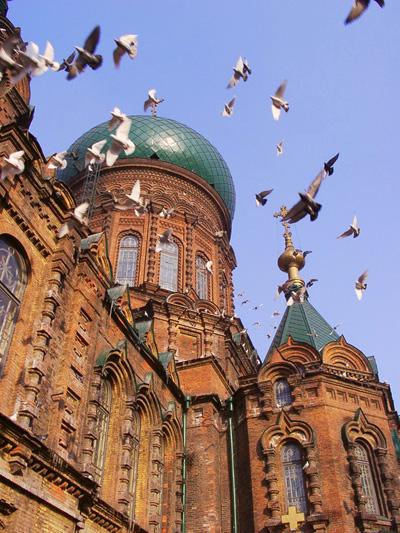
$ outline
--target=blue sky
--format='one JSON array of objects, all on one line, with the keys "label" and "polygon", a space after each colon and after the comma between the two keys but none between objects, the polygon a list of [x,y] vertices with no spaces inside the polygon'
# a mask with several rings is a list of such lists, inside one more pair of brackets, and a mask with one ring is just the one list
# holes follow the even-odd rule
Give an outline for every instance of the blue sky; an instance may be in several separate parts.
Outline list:
[{"label": "blue sky", "polygon": [[[319,280],[310,291],[310,301],[332,325],[342,323],[338,331],[367,355],[376,356],[382,381],[390,382],[397,406],[400,398],[400,370],[397,337],[400,325],[396,290],[400,264],[398,210],[400,192],[398,163],[400,111],[398,95],[400,91],[398,28],[400,17],[400,3],[388,0],[383,10],[373,1],[364,16],[346,28],[343,23],[351,7],[351,0],[324,1],[252,0],[245,2],[221,0],[152,0],[107,0],[12,0],[8,17],[23,30],[23,39],[36,41],[42,49],[47,39],[53,43],[58,58],[68,55],[74,45],[80,45],[96,23],[103,29],[99,52],[105,55],[105,65],[96,72],[90,71],[69,83],[63,74],[49,73],[32,81],[32,102],[37,108],[31,128],[47,154],[65,149],[86,130],[108,118],[110,110],[117,104],[125,113],[140,114],[148,89],[154,87],[165,100],[158,114],[183,122],[201,133],[218,148],[230,168],[236,184],[237,204],[231,241],[239,263],[234,276],[237,292],[244,291],[252,305],[236,307],[263,359],[269,345],[265,334],[278,322],[270,317],[273,310],[284,311],[284,301],[273,301],[276,285],[286,280],[275,264],[283,246],[282,231],[272,214],[283,204],[293,205],[299,192],[308,186],[325,160],[340,151],[334,175],[323,183],[318,198],[323,207],[316,223],[305,219],[292,227],[296,246],[313,251],[302,274],[306,280],[313,276]],[[139,34],[139,53],[134,62],[124,58],[118,72],[112,65],[113,38],[126,33]],[[288,80],[286,95],[291,109],[277,124],[272,120],[269,98],[284,78]],[[254,74],[230,92],[225,88],[239,54],[247,57]],[[337,241],[336,236],[347,228],[356,213],[362,230],[360,238]],[[355,278],[368,268],[368,287],[363,301],[358,302],[353,291]],[[266,207],[256,209],[253,193],[266,188],[275,188]],[[233,117],[226,119],[219,116],[224,104],[234,95],[238,96]],[[276,157],[275,146],[284,138],[284,156]],[[257,312],[250,308],[262,302],[265,306]],[[259,320],[264,327],[251,326]]]}]

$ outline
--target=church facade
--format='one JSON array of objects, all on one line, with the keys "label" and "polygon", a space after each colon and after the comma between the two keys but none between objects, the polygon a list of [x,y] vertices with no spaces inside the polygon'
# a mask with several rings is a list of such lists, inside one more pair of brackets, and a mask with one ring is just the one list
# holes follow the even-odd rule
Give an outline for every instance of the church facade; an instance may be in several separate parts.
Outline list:
[{"label": "church facade", "polygon": [[[66,170],[51,171],[37,139],[29,131],[30,83],[26,78],[13,87],[0,87],[0,157],[22,149],[25,154],[25,172],[0,183],[0,529],[12,532],[163,533],[285,533],[290,531],[340,533],[400,531],[400,427],[388,384],[380,382],[375,361],[337,335],[308,300],[308,295],[288,306],[263,363],[234,309],[232,273],[237,263],[229,241],[236,193],[230,172],[220,153],[200,134],[176,121],[153,116],[134,116],[131,137],[137,148],[130,156],[121,156],[112,167],[85,168],[85,154],[92,144],[109,137],[106,123],[94,127],[72,144]],[[277,265],[288,276],[283,288],[287,297],[305,285],[299,274],[306,261],[296,250],[288,226],[284,227],[285,247]],[[148,209],[144,214],[118,209],[138,179]],[[0,1],[1,40],[16,30],[7,17],[7,4]],[[84,200],[90,201],[90,224],[81,224],[71,213]],[[160,234],[172,228],[172,241],[160,252],[156,250]],[[60,227],[68,221],[70,231],[60,238]],[[159,215],[166,209],[174,209],[170,217]]]}]

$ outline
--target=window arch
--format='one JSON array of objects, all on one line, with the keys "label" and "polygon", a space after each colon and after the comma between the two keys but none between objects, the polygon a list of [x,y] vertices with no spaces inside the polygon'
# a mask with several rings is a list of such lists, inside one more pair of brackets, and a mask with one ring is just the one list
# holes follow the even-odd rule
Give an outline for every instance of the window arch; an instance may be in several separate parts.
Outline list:
[{"label": "window arch", "polygon": [[282,446],[281,455],[285,487],[285,496],[287,509],[291,506],[296,507],[297,512],[302,512],[306,513],[307,509],[307,500],[306,496],[302,454],[300,446],[292,441]]},{"label": "window arch", "polygon": [[0,367],[3,366],[7,352],[12,336],[15,324],[16,323],[21,302],[26,285],[27,277],[27,265],[21,254],[17,250],[10,240],[0,236]]},{"label": "window arch", "polygon": [[371,462],[368,451],[365,445],[358,441],[355,446],[354,449],[355,462],[358,467],[361,485],[361,493],[365,500],[365,508],[368,513],[375,514],[380,514],[380,508],[376,490]]},{"label": "window arch", "polygon": [[197,254],[196,259],[196,290],[197,294],[200,299],[208,299],[208,272],[206,266],[207,260],[203,257]]},{"label": "window arch", "polygon": [[159,284],[161,288],[174,292],[178,290],[178,272],[179,250],[178,246],[174,241],[164,245],[160,255],[160,265]]},{"label": "window arch", "polygon": [[96,432],[97,438],[95,444],[93,456],[93,464],[95,465],[97,473],[98,481],[101,482],[106,454],[107,441],[112,401],[112,394],[110,381],[102,380],[99,400],[97,410],[97,421]]},{"label": "window arch", "polygon": [[276,381],[274,388],[275,396],[275,402],[277,407],[283,407],[289,405],[293,402],[292,394],[291,393],[291,389],[287,379],[280,379]]},{"label": "window arch", "polygon": [[123,237],[120,242],[118,256],[116,274],[116,282],[123,285],[134,286],[135,282],[139,248],[139,240],[137,236],[131,234]]}]

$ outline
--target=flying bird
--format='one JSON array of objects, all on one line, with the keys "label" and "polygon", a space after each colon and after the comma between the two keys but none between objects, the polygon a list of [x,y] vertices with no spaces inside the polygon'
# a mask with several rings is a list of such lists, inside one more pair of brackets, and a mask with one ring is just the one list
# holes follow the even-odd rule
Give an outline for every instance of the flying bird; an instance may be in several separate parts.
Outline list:
[{"label": "flying bird", "polygon": [[363,293],[366,289],[367,288],[367,284],[365,282],[367,278],[368,274],[367,270],[360,275],[355,283],[355,290],[358,300],[362,300]]},{"label": "flying bird", "polygon": [[271,316],[272,318],[280,316],[282,314],[278,311],[273,311],[272,315]]},{"label": "flying bird", "polygon": [[211,274],[213,274],[213,262],[214,261],[211,260],[207,261],[205,266],[207,271]]},{"label": "flying bird", "polygon": [[[350,12],[345,21],[345,24],[348,24],[352,22],[361,16],[368,7],[370,3],[370,0],[355,0],[355,1]],[[382,8],[383,8],[385,4],[384,0],[375,0],[378,5]]]},{"label": "flying bird", "polygon": [[259,304],[253,307],[252,310],[258,310],[262,307],[263,307],[264,304],[260,303],[262,304]]},{"label": "flying bird", "polygon": [[161,236],[160,234],[157,242],[155,250],[157,253],[166,250],[168,250],[168,245],[172,243],[172,231],[174,231],[170,228],[166,229]]},{"label": "flying bird", "polygon": [[[73,218],[82,224],[88,224],[88,220],[86,214],[88,210],[89,206],[89,202],[84,202],[77,206],[74,210],[73,214]],[[74,223],[72,219],[62,225],[59,230],[58,234],[58,238],[61,239],[73,229]]]},{"label": "flying bird", "polygon": [[130,194],[126,194],[126,197],[132,202],[137,205],[141,205],[142,201],[142,199],[140,195],[141,191],[141,187],[140,180],[136,180],[135,184],[133,186]]},{"label": "flying bird", "polygon": [[127,116],[118,127],[115,133],[110,134],[111,140],[112,141],[110,146],[106,153],[106,165],[110,167],[116,162],[121,151],[124,151],[127,156],[131,155],[135,150],[135,144],[130,140],[129,136],[132,120]]},{"label": "flying bird", "polygon": [[285,79],[281,84],[276,91],[274,95],[270,97],[272,101],[271,109],[274,120],[278,121],[280,117],[281,110],[282,108],[285,112],[289,112],[289,103],[285,100],[283,96],[287,85],[287,81]]},{"label": "flying bird", "polygon": [[16,175],[20,174],[24,171],[25,167],[24,158],[25,152],[22,150],[15,152],[11,153],[8,157],[4,157],[3,162],[1,167],[1,171],[0,180],[2,180],[6,177],[12,178]]},{"label": "flying bird", "polygon": [[249,75],[251,75],[251,70],[248,64],[247,59],[240,56],[237,61],[236,65],[233,70],[233,74],[226,88],[232,88],[237,85],[240,80],[247,81]]},{"label": "flying bird", "polygon": [[0,71],[2,71],[6,68],[13,69],[14,73],[18,71],[23,68],[14,58],[16,51],[17,46],[21,44],[21,40],[20,36],[18,32],[15,32],[8,37],[0,44]]},{"label": "flying bird", "polygon": [[54,71],[59,71],[60,67],[60,65],[58,62],[54,61],[54,56],[55,54],[53,45],[48,41],[47,40],[44,54],[39,56],[44,60],[44,61],[47,67]]},{"label": "flying bird", "polygon": [[58,71],[62,71],[64,70],[68,72],[69,72],[69,69],[73,63],[75,59],[76,53],[76,51],[73,51],[66,59],[64,58],[62,62],[61,62],[59,66]]},{"label": "flying bird", "polygon": [[18,80],[28,74],[31,76],[40,76],[49,69],[46,63],[46,59],[39,52],[39,46],[33,42],[29,42],[24,50],[20,50],[18,58],[24,68],[16,75],[15,79]]},{"label": "flying bird", "polygon": [[242,301],[241,304],[242,305],[246,304],[250,302],[250,300],[246,299]]},{"label": "flying bird", "polygon": [[281,141],[276,145],[277,155],[278,156],[279,156],[283,154],[283,141]]},{"label": "flying bird", "polygon": [[354,239],[355,238],[359,236],[361,231],[359,225],[358,227],[358,222],[356,216],[354,216],[353,219],[352,224],[351,224],[349,229],[345,231],[337,237],[337,239],[342,238],[348,237],[352,235]]},{"label": "flying bird", "polygon": [[68,154],[68,152],[67,151],[63,151],[55,154],[50,157],[47,166],[47,168],[52,169],[64,169],[67,167],[67,163],[66,158]]},{"label": "flying bird", "polygon": [[233,109],[236,99],[236,97],[233,97],[228,103],[224,105],[224,109],[221,114],[222,116],[227,117],[232,115],[233,113]]},{"label": "flying bird", "polygon": [[108,130],[111,131],[113,130],[122,124],[127,117],[127,115],[122,112],[118,107],[114,107],[113,111],[111,111],[111,117],[112,117],[108,123]]},{"label": "flying bird", "polygon": [[304,302],[304,297],[306,293],[306,289],[305,287],[301,287],[296,291],[292,291],[289,298],[287,302],[287,306],[291,306],[294,302],[300,303]]},{"label": "flying bird", "polygon": [[311,278],[306,284],[306,288],[309,288],[313,286],[315,282],[319,281],[317,280],[319,279]]},{"label": "flying bird", "polygon": [[100,55],[95,53],[100,37],[100,26],[96,26],[89,35],[85,41],[83,47],[74,46],[78,53],[78,55],[76,59],[69,69],[67,79],[70,80],[74,78],[84,70],[87,65],[94,70],[98,69],[102,64],[104,58]]},{"label": "flying bird", "polygon": [[272,189],[270,190],[266,190],[255,194],[256,202],[257,207],[261,206],[259,205],[263,206],[267,203],[267,199],[266,197],[274,190]]},{"label": "flying bird", "polygon": [[119,68],[120,62],[122,57],[126,54],[132,59],[136,58],[137,52],[137,48],[138,40],[137,42],[138,35],[131,35],[127,34],[129,35],[124,35],[114,40],[117,45],[113,52],[113,58],[115,66]]},{"label": "flying bird", "polygon": [[148,97],[146,101],[144,103],[144,112],[146,112],[150,107],[151,109],[153,114],[155,114],[157,109],[158,105],[164,101],[164,98],[157,98],[156,93],[156,89],[150,89],[148,92]]},{"label": "flying bird", "polygon": [[107,141],[108,140],[104,139],[95,143],[87,149],[85,156],[85,167],[89,167],[89,170],[93,170],[93,164],[99,164],[99,165],[103,163],[105,159],[105,154],[101,152]]},{"label": "flying bird", "polygon": [[335,333],[338,327],[339,328],[341,324],[341,323],[338,324],[332,327],[331,332],[330,331],[329,335],[333,335],[334,331]]},{"label": "flying bird", "polygon": [[162,218],[169,219],[174,214],[175,210],[174,208],[167,208],[163,207],[159,214],[160,217]]},{"label": "flying bird", "polygon": [[331,175],[333,172],[333,165],[339,155],[338,154],[328,161],[314,179],[305,193],[299,193],[300,199],[287,213],[282,219],[284,221],[288,221],[289,223],[293,223],[297,222],[303,218],[308,214],[310,215],[310,221],[315,221],[322,206],[314,200],[318,192],[322,182],[327,175]]}]

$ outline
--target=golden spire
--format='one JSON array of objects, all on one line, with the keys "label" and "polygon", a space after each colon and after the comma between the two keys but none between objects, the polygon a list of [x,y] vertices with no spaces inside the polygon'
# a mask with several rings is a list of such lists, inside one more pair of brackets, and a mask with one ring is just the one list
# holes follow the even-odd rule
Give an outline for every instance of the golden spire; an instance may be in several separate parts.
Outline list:
[{"label": "golden spire", "polygon": [[[305,260],[302,252],[296,249],[293,243],[288,221],[280,220],[284,228],[285,249],[278,259],[278,265],[280,269],[288,274],[288,281],[304,286],[304,281],[299,276],[299,271],[305,266]],[[273,217],[283,219],[288,212],[286,206],[282,206],[278,212],[274,213]]]}]

